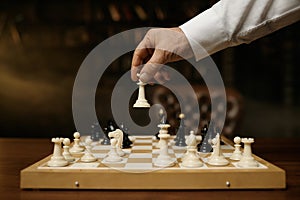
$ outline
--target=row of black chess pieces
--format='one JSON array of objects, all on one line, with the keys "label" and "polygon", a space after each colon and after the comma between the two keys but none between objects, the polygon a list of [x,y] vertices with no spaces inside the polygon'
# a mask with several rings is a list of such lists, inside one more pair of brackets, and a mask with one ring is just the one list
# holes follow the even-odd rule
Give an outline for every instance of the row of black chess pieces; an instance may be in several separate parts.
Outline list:
[{"label": "row of black chess pieces", "polygon": [[[130,148],[132,144],[132,142],[129,138],[129,131],[127,127],[122,122],[118,127],[116,124],[113,120],[108,120],[107,125],[104,129],[104,135],[103,139],[101,143],[103,145],[110,145],[110,138],[108,137],[108,133],[114,131],[118,129],[122,130],[123,134],[123,139],[122,148]],[[201,133],[202,139],[200,142],[197,146],[197,150],[200,152],[207,153],[212,151],[211,141],[216,135],[218,131],[213,126],[211,131],[208,130],[208,126],[206,123],[201,129]],[[178,127],[176,136],[174,140],[175,142],[175,146],[179,146],[182,147],[187,146],[185,142],[186,131],[185,130],[184,120],[185,119],[181,118],[181,122],[179,127]],[[91,125],[91,139],[94,141],[98,141],[102,139],[101,128],[98,122],[97,122]],[[158,134],[157,132],[156,136],[158,140],[159,139]]]},{"label": "row of black chess pieces", "polygon": [[[132,143],[132,142],[129,138],[129,134],[128,129],[122,122],[118,127],[116,124],[113,120],[108,120],[107,125],[104,129],[104,134],[101,144],[106,145],[110,145],[110,138],[108,137],[108,133],[117,130],[115,129],[119,129],[122,130],[123,134],[123,139],[122,148],[130,148]],[[98,122],[91,124],[91,139],[94,141],[99,141],[101,138],[102,140],[102,134],[101,128]]]}]

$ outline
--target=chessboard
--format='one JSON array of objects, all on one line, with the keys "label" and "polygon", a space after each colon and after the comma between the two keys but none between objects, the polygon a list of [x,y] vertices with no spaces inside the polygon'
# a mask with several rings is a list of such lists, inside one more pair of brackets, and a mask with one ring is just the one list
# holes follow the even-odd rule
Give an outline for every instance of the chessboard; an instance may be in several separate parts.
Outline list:
[{"label": "chessboard", "polygon": [[254,168],[242,168],[237,165],[237,162],[229,159],[234,149],[232,142],[223,137],[221,148],[225,158],[229,160],[230,164],[226,166],[211,166],[206,162],[211,153],[198,153],[204,166],[193,168],[182,167],[181,160],[186,151],[186,147],[181,147],[175,146],[171,139],[169,140],[168,151],[169,155],[176,161],[174,166],[161,168],[154,165],[155,160],[159,154],[159,149],[157,146],[158,140],[151,136],[131,136],[133,143],[130,149],[122,149],[126,153],[122,161],[115,163],[105,162],[105,158],[110,149],[110,145],[101,145],[100,142],[93,142],[91,150],[92,154],[97,158],[97,161],[87,163],[80,160],[83,153],[74,154],[75,160],[64,167],[49,167],[46,163],[50,160],[51,155],[26,168],[21,171],[21,176],[20,187],[23,189],[279,189],[286,188],[285,171],[257,156],[253,155],[259,166]]}]

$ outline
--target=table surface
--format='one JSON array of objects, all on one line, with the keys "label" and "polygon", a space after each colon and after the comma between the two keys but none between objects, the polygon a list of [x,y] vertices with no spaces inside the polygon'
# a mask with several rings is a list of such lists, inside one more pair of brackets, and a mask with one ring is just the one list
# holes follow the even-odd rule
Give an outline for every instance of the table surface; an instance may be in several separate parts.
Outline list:
[{"label": "table surface", "polygon": [[50,200],[57,199],[71,200],[78,199],[118,199],[122,198],[131,199],[198,199],[202,198],[205,199],[254,199],[298,199],[300,195],[300,138],[257,138],[252,147],[253,153],[262,158],[286,170],[287,188],[282,190],[21,190],[19,187],[21,170],[36,162],[52,153],[53,146],[49,139],[36,139],[6,138],[0,138],[0,197],[6,197],[0,199],[28,199],[32,200],[37,199]]}]

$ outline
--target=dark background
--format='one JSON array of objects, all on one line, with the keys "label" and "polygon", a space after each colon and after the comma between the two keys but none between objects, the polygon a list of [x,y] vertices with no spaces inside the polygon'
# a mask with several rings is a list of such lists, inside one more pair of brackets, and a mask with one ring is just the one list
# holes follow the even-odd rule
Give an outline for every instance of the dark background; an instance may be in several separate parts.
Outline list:
[{"label": "dark background", "polygon": [[[97,44],[116,33],[133,28],[154,26],[159,27],[169,27],[178,26],[202,11],[212,6],[216,1],[211,0],[203,1],[196,0],[176,1],[169,0],[161,1],[156,0],[138,1],[132,0],[122,1],[70,0],[60,1],[56,0],[50,1],[33,0],[29,1],[0,1],[0,137],[38,137],[71,136],[75,130],[72,115],[71,101],[73,85],[77,71],[85,57]],[[256,137],[298,137],[300,133],[300,81],[298,77],[300,73],[299,62],[299,40],[300,26],[299,22],[249,44],[227,49],[217,53],[212,56],[220,71],[226,86],[234,88],[240,92],[244,98],[244,113],[238,135],[250,135]],[[131,54],[123,56],[111,65],[102,81],[103,91],[98,91],[97,106],[97,112],[107,113],[109,119],[109,101],[104,100],[109,96],[109,89],[118,78],[125,72],[130,69]],[[200,78],[192,75],[188,78],[195,84]],[[185,66],[184,61],[174,64]],[[99,119],[101,124],[107,119]]]}]

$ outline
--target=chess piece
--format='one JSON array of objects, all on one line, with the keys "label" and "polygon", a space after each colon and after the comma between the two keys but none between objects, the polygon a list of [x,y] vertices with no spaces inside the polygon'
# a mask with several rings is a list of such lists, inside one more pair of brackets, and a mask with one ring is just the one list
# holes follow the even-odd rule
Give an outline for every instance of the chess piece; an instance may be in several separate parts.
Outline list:
[{"label": "chess piece", "polygon": [[71,162],[75,161],[75,159],[71,154],[69,150],[70,146],[69,147],[70,143],[70,139],[68,138],[64,138],[63,143],[64,144],[63,149],[63,153],[62,155],[64,156],[65,160],[69,161],[67,162]]},{"label": "chess piece", "polygon": [[[145,98],[145,87],[146,83],[141,82],[141,80],[138,80],[140,81],[136,84],[139,86],[138,94],[138,98],[136,102],[133,106],[135,108],[149,108],[150,106],[150,105]],[[138,76],[139,78],[139,73]]]},{"label": "chess piece", "polygon": [[176,136],[178,136],[176,140],[175,145],[178,146],[182,147],[187,146],[185,140],[185,128],[184,119],[185,115],[182,113],[180,114],[179,115],[180,121],[180,125]]},{"label": "chess piece", "polygon": [[251,167],[258,167],[259,165],[257,161],[256,161],[252,155],[251,144],[252,142],[253,144],[254,140],[253,138],[242,138],[242,140],[241,140],[244,144],[244,152],[240,160],[237,164],[240,167],[246,168]]},{"label": "chess piece", "polygon": [[197,149],[199,152],[203,143],[203,138],[205,138],[208,130],[207,124],[205,124],[201,130],[201,133],[202,139],[197,146]]},{"label": "chess piece", "polygon": [[203,141],[199,150],[199,152],[203,153],[207,153],[212,152],[213,149],[212,148],[211,142],[213,138],[214,138],[216,133],[215,130],[214,123],[212,122],[211,121],[209,126],[212,128],[207,128],[207,130],[202,130],[207,132],[206,133],[205,136],[201,137],[203,138]]},{"label": "chess piece", "polygon": [[61,150],[61,143],[63,142],[63,138],[52,138],[52,140],[51,140],[54,144],[54,149],[53,154],[51,158],[47,163],[48,166],[51,167],[63,167],[68,165],[68,161],[63,157]]},{"label": "chess piece", "polygon": [[197,140],[201,140],[201,135],[200,138],[197,138],[194,132],[195,131],[190,131],[190,135],[188,136],[186,140],[187,146],[187,151],[183,158],[182,159],[182,166],[192,168],[199,167],[203,166],[203,164],[200,160],[197,155]]},{"label": "chess piece", "polygon": [[125,127],[124,123],[121,123],[120,128],[121,129],[123,133],[123,137],[122,148],[130,148],[132,144],[132,142],[129,138],[129,133],[127,132],[129,132],[127,127]]},{"label": "chess piece", "polygon": [[73,134],[74,138],[74,144],[72,148],[70,150],[71,153],[80,153],[84,151],[84,147],[80,146],[80,133],[78,132],[76,132]]},{"label": "chess piece", "polygon": [[116,131],[109,132],[108,136],[110,137],[108,138],[115,138],[117,140],[116,149],[118,155],[120,156],[124,156],[125,154],[126,153],[122,150],[123,136],[123,132],[119,129],[114,130]]},{"label": "chess piece", "polygon": [[242,153],[240,149],[241,147],[240,142],[241,144],[241,138],[239,137],[235,137],[234,140],[235,145],[234,143],[234,145],[235,149],[231,156],[230,157],[231,160],[239,161],[241,159],[242,155]]},{"label": "chess piece", "polygon": [[220,135],[221,134],[217,133],[216,137],[212,139],[213,151],[211,155],[208,159],[208,164],[215,166],[224,166],[229,164],[229,162],[224,156],[221,151],[220,139]]},{"label": "chess piece", "polygon": [[105,128],[104,129],[105,132],[103,140],[101,143],[103,145],[110,145],[110,140],[108,134],[108,133],[116,130],[116,126],[112,120],[109,120],[107,123],[107,127]]},{"label": "chess piece", "polygon": [[160,128],[159,135],[158,135],[160,139],[160,150],[159,155],[156,159],[154,163],[155,166],[160,167],[167,167],[172,166],[175,164],[176,160],[170,157],[170,156],[168,153],[168,139],[170,138],[170,134],[168,134],[168,128],[171,126],[168,124],[159,124],[158,127]]},{"label": "chess piece", "polygon": [[94,157],[91,151],[92,145],[91,147],[92,141],[93,140],[89,137],[87,137],[85,141],[86,147],[86,149],[83,156],[81,157],[81,161],[84,162],[93,162],[97,161],[97,158]]},{"label": "chess piece", "polygon": [[[160,124],[166,124],[166,116],[163,109],[159,109],[159,114],[158,112],[159,120]],[[155,135],[155,139],[159,140],[159,136],[158,138],[159,132],[159,128],[158,131]]]},{"label": "chess piece", "polygon": [[101,136],[100,131],[100,126],[98,122],[96,122],[92,124],[91,127],[91,139],[96,142],[100,140]]},{"label": "chess piece", "polygon": [[117,140],[116,138],[112,138],[110,141],[111,147],[110,152],[109,152],[107,157],[103,159],[105,160],[102,161],[107,162],[111,162],[109,163],[113,162],[111,163],[116,162],[120,162],[124,159],[123,158],[119,156],[116,149],[117,149]]}]

